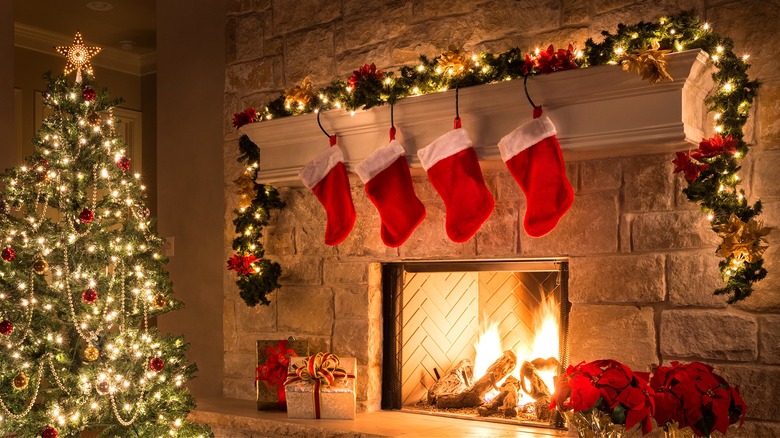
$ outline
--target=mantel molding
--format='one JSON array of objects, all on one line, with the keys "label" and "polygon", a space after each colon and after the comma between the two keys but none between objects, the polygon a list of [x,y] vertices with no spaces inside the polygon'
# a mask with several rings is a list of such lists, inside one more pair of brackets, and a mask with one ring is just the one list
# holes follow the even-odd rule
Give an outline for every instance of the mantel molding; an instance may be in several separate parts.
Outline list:
[{"label": "mantel molding", "polygon": [[[561,147],[567,159],[634,155],[678,150],[699,142],[709,131],[704,99],[714,86],[707,54],[696,49],[667,55],[669,73],[675,79],[653,85],[636,75],[623,72],[620,66],[602,66],[560,72],[528,78],[528,90],[534,101],[543,106],[544,112],[556,126]],[[261,148],[261,182],[279,185],[299,185],[298,170],[329,146],[327,140],[317,125],[315,113],[244,125],[240,130]],[[497,145],[500,138],[531,118],[531,108],[524,95],[522,81],[516,80],[460,89],[459,98],[460,116],[473,141],[480,161],[501,160]],[[420,167],[416,152],[453,127],[455,90],[404,99],[395,105],[394,114],[398,140],[403,144],[412,167]],[[331,133],[338,135],[347,166],[350,170],[377,148],[387,144],[391,110],[387,105],[351,114],[343,110],[326,111],[321,114],[322,125]]]}]

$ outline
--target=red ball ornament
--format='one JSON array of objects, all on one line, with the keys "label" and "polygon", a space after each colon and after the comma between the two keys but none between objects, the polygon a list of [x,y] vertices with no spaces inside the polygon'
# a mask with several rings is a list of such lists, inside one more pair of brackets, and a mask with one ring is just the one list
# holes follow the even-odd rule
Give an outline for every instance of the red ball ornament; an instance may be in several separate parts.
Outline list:
[{"label": "red ball ornament", "polygon": [[94,219],[94,214],[90,209],[86,208],[84,209],[83,209],[79,215],[79,218],[81,222],[87,224],[91,223]]},{"label": "red ball ornament", "polygon": [[41,432],[41,437],[44,438],[57,438],[58,436],[58,432],[54,427],[50,426],[46,426]]},{"label": "red ball ornament", "polygon": [[16,254],[14,249],[13,248],[9,246],[10,247],[5,247],[0,254],[0,256],[4,261],[8,262],[12,261],[15,257]]},{"label": "red ball ornament", "polygon": [[83,89],[82,96],[85,101],[94,101],[96,94],[94,90],[87,86]]},{"label": "red ball ornament", "polygon": [[150,360],[149,365],[150,369],[155,372],[161,372],[164,366],[164,363],[162,359],[158,357],[157,357]]},{"label": "red ball ornament", "polygon": [[1,322],[0,323],[0,334],[6,335],[10,335],[13,331],[14,327],[12,322],[6,319]]},{"label": "red ball ornament", "polygon": [[130,159],[125,156],[123,156],[117,160],[116,164],[121,170],[126,171],[130,169],[131,163]]},{"label": "red ball ornament", "polygon": [[98,298],[98,294],[96,290],[92,288],[88,288],[82,292],[82,299],[85,303],[90,304],[94,303]]}]

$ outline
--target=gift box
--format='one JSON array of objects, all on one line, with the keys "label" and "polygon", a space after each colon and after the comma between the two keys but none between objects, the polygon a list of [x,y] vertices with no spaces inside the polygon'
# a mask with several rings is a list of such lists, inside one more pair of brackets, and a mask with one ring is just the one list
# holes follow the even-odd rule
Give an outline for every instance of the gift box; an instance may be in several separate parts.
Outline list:
[{"label": "gift box", "polygon": [[309,355],[308,341],[291,338],[285,340],[257,340],[257,349],[256,387],[257,397],[257,410],[286,410],[286,403],[284,384],[287,376],[290,359],[294,357],[305,357]]},{"label": "gift box", "polygon": [[356,410],[356,358],[340,358],[330,353],[319,353],[304,359],[292,359],[289,369],[288,378],[285,384],[288,417],[293,418],[324,419],[354,419]]}]

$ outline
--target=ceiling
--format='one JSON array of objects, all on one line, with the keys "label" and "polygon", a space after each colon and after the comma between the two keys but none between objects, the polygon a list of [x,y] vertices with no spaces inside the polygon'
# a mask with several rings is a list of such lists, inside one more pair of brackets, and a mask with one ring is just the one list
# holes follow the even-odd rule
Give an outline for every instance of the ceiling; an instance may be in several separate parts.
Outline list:
[{"label": "ceiling", "polygon": [[86,6],[92,0],[13,0],[14,22],[68,37],[61,43],[68,46],[72,41],[76,31],[80,31],[87,45],[94,45],[121,50],[121,41],[132,41],[135,45],[130,52],[141,56],[156,52],[156,0],[106,0],[99,3],[108,3],[113,6],[110,10],[102,11],[92,10]]}]

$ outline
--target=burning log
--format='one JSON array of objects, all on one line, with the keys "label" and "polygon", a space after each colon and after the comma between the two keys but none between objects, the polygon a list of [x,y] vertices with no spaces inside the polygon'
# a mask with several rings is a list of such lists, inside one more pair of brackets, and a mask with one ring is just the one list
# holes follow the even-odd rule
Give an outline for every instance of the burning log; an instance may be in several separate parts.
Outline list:
[{"label": "burning log", "polygon": [[[549,420],[550,414],[549,409],[551,398],[551,392],[538,373],[536,364],[541,364],[541,359],[537,359],[532,362],[524,362],[521,367],[520,372],[520,383],[523,391],[535,399],[534,408],[538,419],[544,421]],[[526,384],[527,381],[529,383],[530,389]],[[549,358],[551,359],[558,363],[554,358]]]},{"label": "burning log", "polygon": [[507,350],[488,369],[485,375],[478,380],[469,388],[464,392],[452,394],[442,394],[436,397],[436,406],[440,408],[451,408],[474,407],[482,405],[485,394],[497,386],[495,385],[516,367],[517,358],[513,351]]},{"label": "burning log", "polygon": [[437,397],[444,394],[454,394],[463,392],[467,390],[473,378],[473,365],[470,359],[463,359],[454,367],[447,372],[443,377],[433,384],[428,391],[427,398],[429,404],[436,404]]},{"label": "burning log", "polygon": [[517,408],[518,394],[520,383],[515,377],[509,375],[500,388],[500,393],[488,403],[478,407],[478,415],[485,417],[500,412],[505,416],[511,418],[517,416]]}]

